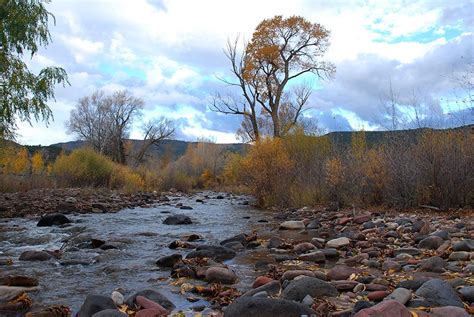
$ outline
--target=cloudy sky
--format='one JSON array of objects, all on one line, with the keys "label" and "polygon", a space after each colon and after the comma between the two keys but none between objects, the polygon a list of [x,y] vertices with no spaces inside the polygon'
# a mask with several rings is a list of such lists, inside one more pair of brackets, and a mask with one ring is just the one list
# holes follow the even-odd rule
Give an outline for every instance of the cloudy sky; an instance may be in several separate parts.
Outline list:
[{"label": "cloudy sky", "polygon": [[[455,79],[465,74],[473,60],[474,3],[470,0],[383,1],[261,0],[133,0],[52,0],[46,7],[56,16],[56,24],[50,27],[53,43],[27,63],[36,71],[48,65],[61,65],[68,72],[71,86],[56,89],[56,101],[50,103],[55,119],[48,127],[40,123],[19,125],[20,141],[25,144],[48,144],[75,139],[73,135],[67,135],[64,124],[79,98],[90,94],[99,89],[109,92],[126,88],[145,101],[144,118],[164,116],[173,119],[178,127],[177,139],[193,140],[202,137],[212,138],[219,142],[233,142],[237,140],[235,134],[240,122],[236,116],[218,114],[208,110],[208,98],[216,92],[223,92],[227,89],[215,76],[230,76],[229,66],[223,52],[227,39],[241,38],[250,39],[253,31],[261,20],[278,15],[300,15],[331,30],[331,46],[325,57],[337,66],[335,78],[330,81],[314,81],[314,89],[306,115],[316,119],[320,127],[326,131],[360,129],[372,130],[390,128],[385,106],[391,86],[406,126],[408,118],[413,118],[413,109],[402,105],[411,105],[414,99],[425,119],[434,121],[442,113],[472,123],[461,102],[464,92]],[[140,137],[139,128],[134,128],[130,136]]]}]

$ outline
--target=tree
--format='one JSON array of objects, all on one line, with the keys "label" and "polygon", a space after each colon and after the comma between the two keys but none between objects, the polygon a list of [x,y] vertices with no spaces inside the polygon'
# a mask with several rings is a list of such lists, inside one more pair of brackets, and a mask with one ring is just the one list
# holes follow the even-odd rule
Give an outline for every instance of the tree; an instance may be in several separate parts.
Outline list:
[{"label": "tree", "polygon": [[51,17],[54,21],[54,16],[46,10],[43,1],[35,0],[28,1],[16,0],[1,0],[0,11],[0,132],[0,138],[13,138],[15,133],[17,119],[31,123],[31,119],[49,121],[53,115],[46,102],[50,99],[54,99],[54,85],[59,84],[68,84],[67,74],[63,68],[57,67],[48,67],[43,69],[36,75],[29,70],[26,64],[22,59],[25,54],[29,53],[31,58],[35,55],[40,47],[45,47],[52,41],[48,28],[48,22]]},{"label": "tree", "polygon": [[44,163],[43,156],[41,152],[42,151],[39,151],[35,152],[31,159],[31,165],[32,173],[35,174],[42,174],[44,170]]},{"label": "tree", "polygon": [[[254,83],[256,91],[256,99],[259,105],[271,116],[273,125],[273,137],[281,137],[281,130],[280,109],[288,83],[304,74],[311,73],[315,75],[320,79],[331,77],[335,71],[335,66],[331,63],[321,60],[328,48],[330,32],[318,23],[311,23],[302,17],[294,16],[285,19],[281,16],[275,16],[274,18],[263,20],[257,27],[246,49],[243,73],[244,80]],[[303,105],[296,106],[301,110],[309,98],[303,98]],[[300,110],[294,114],[299,115]]]},{"label": "tree", "polygon": [[137,98],[127,91],[119,91],[107,96],[102,91],[98,91],[91,95],[80,99],[75,109],[71,110],[70,119],[66,124],[69,132],[77,135],[79,139],[86,141],[95,150],[110,157],[115,161],[121,164],[125,164],[126,160],[125,145],[124,141],[128,136],[129,130],[136,117],[140,115],[144,102],[141,98]]}]

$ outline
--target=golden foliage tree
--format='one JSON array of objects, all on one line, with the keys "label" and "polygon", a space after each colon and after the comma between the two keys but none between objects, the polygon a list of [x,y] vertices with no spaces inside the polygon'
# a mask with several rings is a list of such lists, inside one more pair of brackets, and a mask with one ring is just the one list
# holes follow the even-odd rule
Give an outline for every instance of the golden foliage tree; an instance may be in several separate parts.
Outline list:
[{"label": "golden foliage tree", "polygon": [[42,174],[44,170],[44,162],[42,154],[40,151],[38,151],[32,156],[31,161],[31,165],[32,173],[35,174]]}]

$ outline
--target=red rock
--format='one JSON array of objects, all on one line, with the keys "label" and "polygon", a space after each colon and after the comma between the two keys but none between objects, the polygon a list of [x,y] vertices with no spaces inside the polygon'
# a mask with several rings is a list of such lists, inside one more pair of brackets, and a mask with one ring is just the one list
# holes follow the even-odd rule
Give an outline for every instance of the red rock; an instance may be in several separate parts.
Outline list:
[{"label": "red rock", "polygon": [[147,308],[149,309],[145,309],[138,311],[135,315],[135,317],[159,317],[168,316],[168,312],[166,311],[164,312],[160,310],[152,308]]},{"label": "red rock", "polygon": [[447,317],[445,316],[454,317],[468,317],[470,316],[466,311],[465,309],[459,307],[449,306],[443,306],[445,307],[440,307],[432,308],[431,311],[431,317]]},{"label": "red rock", "polygon": [[261,276],[257,277],[252,286],[252,288],[256,288],[266,284],[272,281],[273,281],[273,279],[266,276]]},{"label": "red rock", "polygon": [[354,222],[358,224],[362,224],[370,220],[371,219],[371,215],[361,215],[356,217],[353,219],[353,223]]},{"label": "red rock", "polygon": [[364,309],[355,314],[354,317],[412,317],[412,315],[408,309],[403,305],[393,300],[387,300],[380,303],[372,307]]},{"label": "red rock", "polygon": [[367,297],[369,300],[378,301],[382,300],[384,298],[390,294],[390,292],[386,291],[373,291],[368,294]]},{"label": "red rock", "polygon": [[353,219],[349,217],[345,217],[338,220],[338,225],[345,225],[351,221]]},{"label": "red rock", "polygon": [[334,281],[330,284],[332,284],[340,291],[348,291],[348,290],[352,291],[357,284],[360,284],[356,281],[351,281],[342,280],[338,281]]},{"label": "red rock", "polygon": [[327,276],[329,280],[345,280],[351,276],[352,274],[356,274],[360,272],[360,270],[355,268],[350,267],[343,265],[335,265],[327,274]]},{"label": "red rock", "polygon": [[309,242],[301,242],[303,243],[299,243],[293,247],[293,251],[297,253],[303,253],[307,251],[316,249],[316,246],[313,244]]},{"label": "red rock", "polygon": [[[163,315],[164,314],[166,315],[168,312],[164,307],[157,303],[142,296],[138,295],[135,300],[136,303],[141,306],[144,310],[151,309],[156,312],[158,312]],[[153,315],[145,315],[148,316],[155,316]]]}]

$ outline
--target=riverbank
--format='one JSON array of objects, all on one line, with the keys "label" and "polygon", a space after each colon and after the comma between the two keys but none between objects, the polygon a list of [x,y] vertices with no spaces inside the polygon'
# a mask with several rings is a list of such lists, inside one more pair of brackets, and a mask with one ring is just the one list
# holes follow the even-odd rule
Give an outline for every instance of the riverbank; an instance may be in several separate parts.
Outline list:
[{"label": "riverbank", "polygon": [[[385,316],[464,316],[473,312],[474,288],[474,218],[472,212],[404,212],[355,210],[329,211],[306,208],[290,211],[264,211],[249,207],[249,197],[208,192],[191,195],[168,195],[145,208],[126,209],[114,214],[82,214],[75,212],[66,215],[71,222],[60,226],[36,227],[37,219],[7,219],[0,225],[0,262],[4,286],[0,287],[0,296],[26,290],[32,303],[18,296],[15,307],[38,312],[27,316],[64,316],[59,314],[40,315],[49,305],[69,306],[79,317],[90,316],[102,309],[114,309],[114,316],[121,316],[118,309],[136,316],[154,316],[160,312],[164,314],[192,314],[236,316],[299,316],[303,314],[321,316],[369,316],[374,310]],[[38,284],[39,289],[17,289],[34,284]]]}]

